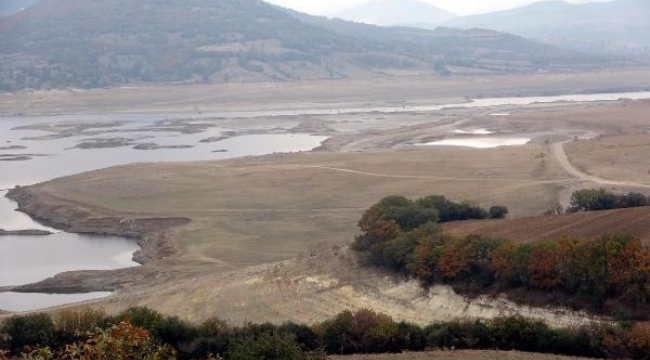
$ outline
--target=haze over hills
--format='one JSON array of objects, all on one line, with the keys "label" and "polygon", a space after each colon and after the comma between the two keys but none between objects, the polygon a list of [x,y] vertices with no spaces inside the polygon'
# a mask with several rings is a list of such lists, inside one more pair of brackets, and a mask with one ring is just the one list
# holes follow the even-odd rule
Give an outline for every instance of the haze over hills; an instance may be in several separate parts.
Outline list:
[{"label": "haze over hills", "polygon": [[273,81],[377,75],[397,72],[415,74],[436,72],[441,75],[471,73],[531,72],[584,68],[601,64],[599,60],[513,36],[492,31],[440,29],[433,31],[405,28],[385,28],[311,16],[276,7],[258,0],[190,0],[184,1],[140,0],[85,1],[81,0],[43,0],[28,9],[0,21],[0,89],[7,91],[28,88],[43,89],[67,87],[93,88],[128,83],[155,82],[173,82],[177,83]]},{"label": "haze over hills", "polygon": [[0,18],[12,15],[33,5],[40,0],[2,0],[0,3]]},{"label": "haze over hills", "polygon": [[369,24],[385,26],[405,25],[426,24],[430,25],[439,24],[456,17],[457,15],[424,2],[415,0],[375,0],[336,14],[335,17],[345,20]]},{"label": "haze over hills", "polygon": [[468,29],[473,28],[483,28],[506,32],[534,39],[542,40],[548,43],[584,51],[619,53],[623,51],[629,54],[650,54],[650,0],[619,0],[605,3],[570,4],[562,1],[546,1],[515,9],[453,19],[445,23],[444,26]]}]

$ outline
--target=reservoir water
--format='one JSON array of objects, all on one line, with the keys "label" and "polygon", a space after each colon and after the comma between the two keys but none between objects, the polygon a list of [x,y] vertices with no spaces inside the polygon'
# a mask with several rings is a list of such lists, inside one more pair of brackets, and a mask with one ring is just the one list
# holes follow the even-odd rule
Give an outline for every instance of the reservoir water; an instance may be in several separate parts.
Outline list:
[{"label": "reservoir water", "polygon": [[524,145],[531,141],[531,138],[512,137],[514,138],[500,137],[494,137],[490,138],[486,137],[475,137],[473,138],[452,138],[421,144],[427,146],[450,146],[467,147],[479,149],[483,149],[494,148],[504,146]]},{"label": "reservoir water", "polygon": [[[650,92],[598,94],[508,98],[477,99],[462,103],[439,105],[374,106],[370,107],[226,112],[215,113],[66,115],[25,117],[19,116],[0,117],[0,189],[8,189],[18,185],[24,186],[72,174],[136,162],[185,161],[212,160],[280,152],[310,151],[327,138],[305,134],[294,134],[267,128],[257,132],[233,134],[231,130],[219,126],[219,121],[225,119],[288,116],[415,112],[432,111],[455,108],[485,107],[511,105],[515,106],[562,101],[611,101],[621,99],[650,99]],[[138,265],[131,260],[132,253],[138,249],[134,241],[121,238],[71,234],[44,227],[23,214],[15,211],[16,204],[5,198],[0,191],[0,229],[11,230],[40,229],[52,231],[52,236],[0,236],[0,286],[25,284],[45,279],[61,272],[73,270],[114,269]],[[6,292],[0,294],[0,310],[27,311],[108,296],[108,292],[70,295],[22,294]],[[489,147],[500,140],[489,137],[490,131],[461,131],[457,134],[482,135],[485,139],[483,144],[465,142],[463,146]]]},{"label": "reservoir water", "polygon": [[[149,115],[147,119],[141,119],[102,126],[102,130],[111,130],[120,133],[103,135],[83,131],[62,136],[58,133],[36,129],[16,129],[25,126],[43,124],[67,126],[71,124],[97,124],[92,118],[72,120],[61,117],[53,122],[51,117],[21,118],[0,118],[0,190],[0,216],[0,230],[47,230],[54,234],[46,236],[32,236],[14,235],[0,236],[0,286],[21,285],[40,281],[62,272],[80,270],[109,270],[137,266],[131,257],[139,248],[134,240],[114,237],[72,234],[49,228],[38,223],[25,214],[15,211],[17,204],[5,197],[6,189],[37,183],[59,177],[107,167],[139,162],[184,161],[212,160],[280,152],[308,151],[320,145],[325,137],[302,134],[253,134],[230,137],[224,136],[226,130],[216,127],[189,133],[171,127],[162,129],[156,126],[156,122],[165,119],[165,115]],[[103,292],[80,294],[25,294],[10,292],[0,292],[0,310],[11,311],[30,311],[75,302],[104,297],[111,294]],[[103,137],[117,137],[133,142],[128,145],[105,148],[77,148],[79,143]],[[141,142],[154,143],[165,148],[150,150],[138,150],[133,147]],[[214,142],[201,142],[210,138],[222,139]]]}]

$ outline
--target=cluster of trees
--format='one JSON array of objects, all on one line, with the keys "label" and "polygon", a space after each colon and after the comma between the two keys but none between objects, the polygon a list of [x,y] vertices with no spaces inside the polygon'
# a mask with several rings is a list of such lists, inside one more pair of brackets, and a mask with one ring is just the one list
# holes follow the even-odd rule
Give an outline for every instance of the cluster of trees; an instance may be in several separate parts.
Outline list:
[{"label": "cluster of trees", "polygon": [[650,303],[650,251],[637,240],[625,235],[608,235],[596,240],[566,238],[529,244],[519,244],[512,241],[478,236],[456,237],[445,235],[437,223],[438,215],[447,213],[447,202],[440,201],[440,197],[431,197],[412,202],[400,197],[388,197],[367,210],[359,223],[362,233],[355,240],[353,247],[367,263],[416,278],[428,285],[439,283],[454,285],[458,288],[484,292],[487,288],[537,290],[565,295],[574,303],[591,305],[594,310],[602,311],[607,302],[622,302],[633,305],[643,305]]},{"label": "cluster of trees", "polygon": [[567,210],[568,214],[583,211],[591,211],[606,210],[647,206],[650,206],[650,197],[640,193],[635,193],[617,194],[609,192],[604,189],[585,189],[572,193],[571,205]]},{"label": "cluster of trees", "polygon": [[466,203],[457,203],[449,200],[445,197],[440,195],[431,195],[414,201],[402,196],[390,196],[386,197],[366,211],[360,225],[363,231],[365,226],[371,226],[378,221],[382,221],[386,222],[393,221],[399,225],[405,231],[409,231],[427,222],[438,223],[476,219],[501,219],[506,217],[508,213],[507,207],[503,206],[493,206],[487,210],[483,208]]},{"label": "cluster of trees", "polygon": [[519,317],[500,318],[488,321],[435,323],[424,327],[406,322],[397,322],[385,315],[368,310],[345,311],[331,319],[310,327],[291,323],[280,325],[267,324],[232,327],[217,319],[209,319],[198,325],[189,324],[174,317],[167,317],[146,308],[133,308],[117,316],[107,317],[100,311],[65,312],[54,319],[46,314],[19,316],[8,319],[0,328],[0,348],[5,347],[9,352],[0,351],[0,359],[16,356],[35,360],[66,359],[161,359],[205,359],[262,360],[266,359],[311,360],[325,359],[327,354],[385,353],[439,349],[470,349],[513,350],[605,358],[647,359],[650,352],[650,324],[607,325],[557,329],[551,328],[543,323]]}]

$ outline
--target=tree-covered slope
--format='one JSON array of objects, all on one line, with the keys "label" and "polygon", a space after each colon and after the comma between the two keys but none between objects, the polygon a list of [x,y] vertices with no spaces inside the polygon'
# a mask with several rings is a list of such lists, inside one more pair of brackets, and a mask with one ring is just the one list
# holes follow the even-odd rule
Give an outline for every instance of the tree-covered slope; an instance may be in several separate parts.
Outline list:
[{"label": "tree-covered slope", "polygon": [[7,91],[27,88],[98,87],[137,82],[227,82],[285,80],[312,78],[345,77],[396,69],[445,74],[468,68],[491,72],[523,72],[592,66],[598,62],[576,53],[562,50],[514,36],[491,31],[442,29],[435,31],[401,28],[390,29],[308,16],[278,8],[258,0],[188,0],[182,1],[154,0],[43,0],[33,6],[0,21],[0,89]]}]

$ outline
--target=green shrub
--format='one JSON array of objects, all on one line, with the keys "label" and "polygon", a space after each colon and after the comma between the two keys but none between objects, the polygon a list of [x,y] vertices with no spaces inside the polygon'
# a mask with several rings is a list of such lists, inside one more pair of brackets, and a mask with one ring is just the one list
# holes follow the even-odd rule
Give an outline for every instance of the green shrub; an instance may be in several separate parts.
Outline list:
[{"label": "green shrub", "polygon": [[32,314],[34,315],[15,316],[8,319],[0,329],[0,334],[4,334],[4,336],[0,336],[5,338],[1,347],[15,354],[23,351],[25,347],[32,347],[41,346],[46,347],[51,345],[55,338],[55,331],[54,324],[51,317],[46,314]]}]

